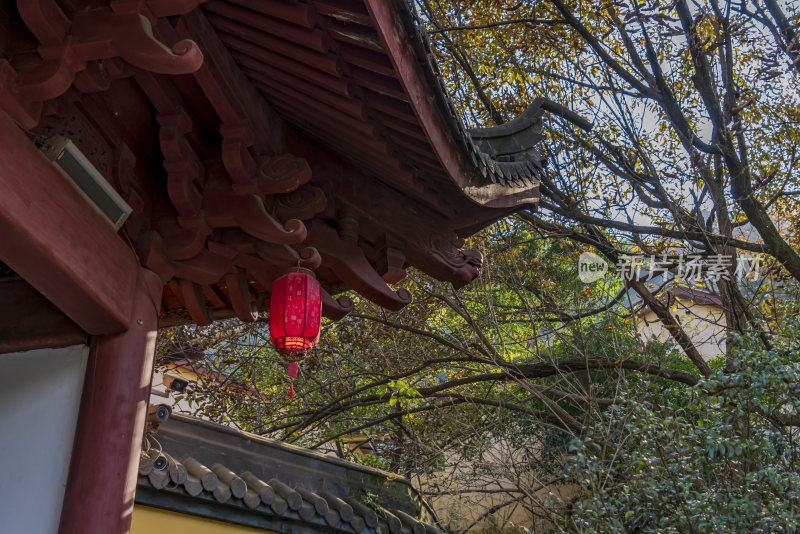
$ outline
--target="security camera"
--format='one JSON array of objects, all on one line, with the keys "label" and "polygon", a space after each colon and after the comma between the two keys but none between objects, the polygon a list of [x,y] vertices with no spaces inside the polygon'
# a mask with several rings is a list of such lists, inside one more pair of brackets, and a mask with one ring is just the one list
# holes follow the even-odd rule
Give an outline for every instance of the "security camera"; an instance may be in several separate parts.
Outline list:
[{"label": "security camera", "polygon": [[168,457],[156,449],[152,448],[145,451],[143,451],[140,456],[139,470],[139,474],[143,476],[149,475],[153,471],[162,471],[169,466],[169,462]]},{"label": "security camera", "polygon": [[171,407],[166,404],[160,404],[158,405],[150,405],[148,409],[147,421],[155,425],[166,422],[171,414]]},{"label": "security camera", "polygon": [[158,471],[162,471],[167,467],[168,463],[167,457],[163,455],[157,455],[152,463],[153,470]]},{"label": "security camera", "polygon": [[162,384],[166,387],[167,390],[171,390],[179,393],[184,391],[188,385],[188,381],[184,379],[174,376],[175,375],[163,374]]}]

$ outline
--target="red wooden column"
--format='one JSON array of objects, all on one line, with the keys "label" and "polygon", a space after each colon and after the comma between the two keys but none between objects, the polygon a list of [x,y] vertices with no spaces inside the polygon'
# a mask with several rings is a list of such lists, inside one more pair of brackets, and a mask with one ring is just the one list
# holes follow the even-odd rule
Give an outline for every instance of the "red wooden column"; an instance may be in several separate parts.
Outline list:
[{"label": "red wooden column", "polygon": [[157,321],[162,289],[161,281],[154,273],[141,268],[136,283],[132,313],[125,333],[95,338],[92,343],[86,374],[61,519],[59,534],[123,534],[129,532],[135,492],[140,450],[146,418],[156,340]]}]

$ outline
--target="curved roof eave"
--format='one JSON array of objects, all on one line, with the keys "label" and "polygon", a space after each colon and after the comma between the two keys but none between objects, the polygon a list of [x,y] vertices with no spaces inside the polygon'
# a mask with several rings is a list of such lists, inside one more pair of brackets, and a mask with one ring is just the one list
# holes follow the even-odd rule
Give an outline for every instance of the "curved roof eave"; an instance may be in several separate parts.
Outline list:
[{"label": "curved roof eave", "polygon": [[450,177],[466,196],[479,205],[491,208],[508,208],[537,205],[539,198],[539,177],[544,165],[544,158],[535,156],[516,161],[503,161],[495,159],[477,146],[463,124],[447,95],[441,79],[438,75],[424,31],[410,5],[404,0],[365,0],[368,9],[411,104],[437,156]]}]

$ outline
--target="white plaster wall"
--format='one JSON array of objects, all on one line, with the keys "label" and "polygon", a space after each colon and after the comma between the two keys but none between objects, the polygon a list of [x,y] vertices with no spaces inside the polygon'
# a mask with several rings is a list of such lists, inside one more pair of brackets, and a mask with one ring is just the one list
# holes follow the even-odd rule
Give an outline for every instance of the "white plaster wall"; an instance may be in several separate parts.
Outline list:
[{"label": "white plaster wall", "polygon": [[[702,357],[706,360],[725,354],[726,346],[726,322],[723,311],[717,306],[702,305],[696,304],[689,300],[678,300],[673,307],[672,313],[682,326]],[[637,328],[642,341],[648,341],[652,336],[663,342],[673,338],[653,312],[649,312],[638,319]]]},{"label": "white plaster wall", "polygon": [[89,349],[86,345],[64,348],[38,350],[0,355],[0,534],[55,534],[58,529]]}]

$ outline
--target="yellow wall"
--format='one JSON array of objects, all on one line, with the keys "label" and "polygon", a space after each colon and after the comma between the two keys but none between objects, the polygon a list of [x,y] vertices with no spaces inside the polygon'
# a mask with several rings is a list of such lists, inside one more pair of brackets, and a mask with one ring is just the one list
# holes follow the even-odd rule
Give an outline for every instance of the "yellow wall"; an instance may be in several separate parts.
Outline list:
[{"label": "yellow wall", "polygon": [[273,532],[269,530],[254,529],[249,527],[216,521],[204,518],[136,504],[133,511],[131,534],[155,534],[159,533],[180,534],[263,534]]}]

